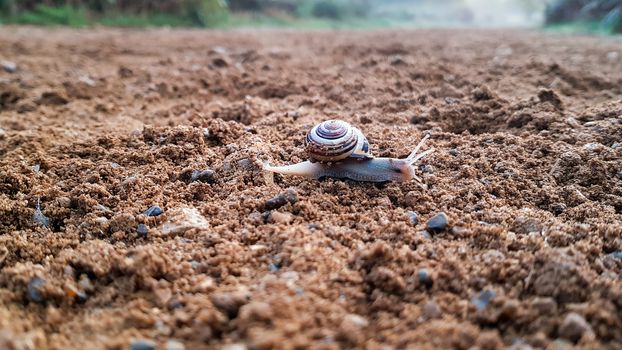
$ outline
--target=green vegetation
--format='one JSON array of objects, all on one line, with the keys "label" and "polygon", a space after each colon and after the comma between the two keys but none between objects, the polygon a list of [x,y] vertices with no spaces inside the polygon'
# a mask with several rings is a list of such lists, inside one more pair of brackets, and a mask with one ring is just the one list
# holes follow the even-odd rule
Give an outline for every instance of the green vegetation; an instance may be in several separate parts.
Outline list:
[{"label": "green vegetation", "polygon": [[577,32],[585,32],[603,34],[607,34],[622,33],[622,2],[618,1],[604,0],[558,0],[551,3],[546,10],[546,27],[548,30],[572,33]]}]

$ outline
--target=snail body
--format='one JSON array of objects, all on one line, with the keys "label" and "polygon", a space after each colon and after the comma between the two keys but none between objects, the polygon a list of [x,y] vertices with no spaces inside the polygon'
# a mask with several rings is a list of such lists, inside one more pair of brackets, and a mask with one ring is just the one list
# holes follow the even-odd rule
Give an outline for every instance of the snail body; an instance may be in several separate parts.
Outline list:
[{"label": "snail body", "polygon": [[360,130],[343,121],[337,120],[329,120],[314,126],[305,138],[305,143],[310,159],[300,163],[284,166],[272,166],[266,163],[263,167],[265,171],[287,175],[295,175],[318,179],[323,177],[344,178],[364,182],[385,182],[389,181],[404,182],[414,179],[421,184],[421,179],[416,176],[416,169],[414,164],[434,150],[428,150],[420,154],[418,152],[430,135],[423,138],[407,158],[402,159],[382,157],[374,157],[371,153],[367,140]]}]

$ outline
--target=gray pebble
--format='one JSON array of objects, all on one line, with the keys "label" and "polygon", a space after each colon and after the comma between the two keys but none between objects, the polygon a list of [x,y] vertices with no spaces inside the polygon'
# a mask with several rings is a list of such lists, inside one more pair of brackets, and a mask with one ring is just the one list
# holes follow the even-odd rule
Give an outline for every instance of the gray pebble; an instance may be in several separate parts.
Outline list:
[{"label": "gray pebble", "polygon": [[205,169],[207,170],[196,170],[192,172],[190,181],[193,182],[197,181],[209,183],[213,182],[214,175],[214,171],[210,169]]},{"label": "gray pebble", "polygon": [[159,206],[155,205],[156,206],[152,206],[144,212],[145,215],[150,216],[157,216],[162,214],[163,212],[163,211]]},{"label": "gray pebble", "polygon": [[454,156],[458,156],[459,155],[459,151],[457,149],[453,148],[448,151],[450,155]]},{"label": "gray pebble", "polygon": [[616,142],[612,144],[611,148],[613,149],[617,149],[622,148],[622,143]]},{"label": "gray pebble", "polygon": [[563,321],[558,330],[560,337],[571,341],[576,342],[582,337],[584,333],[592,332],[592,329],[590,325],[585,319],[584,317],[576,313],[572,312],[567,314]]},{"label": "gray pebble", "polygon": [[412,211],[408,211],[407,214],[408,217],[411,224],[412,223],[414,225],[418,224],[418,216],[416,212]]},{"label": "gray pebble", "polygon": [[2,68],[4,70],[9,73],[13,73],[17,71],[17,64],[13,62],[9,61],[2,61],[1,60],[0,65]]},{"label": "gray pebble", "polygon": [[27,288],[28,298],[32,301],[39,303],[44,301],[44,298],[40,291],[40,288],[45,284],[44,280],[38,277],[33,277],[29,282],[27,286]]},{"label": "gray pebble", "polygon": [[612,256],[617,259],[622,260],[622,251],[618,251],[611,253]]},{"label": "gray pebble", "polygon": [[484,310],[488,305],[494,298],[495,298],[496,294],[493,290],[488,289],[481,292],[475,297],[470,301],[476,306],[476,307],[478,311]]},{"label": "gray pebble", "polygon": [[433,280],[428,270],[426,269],[421,269],[417,271],[417,276],[420,284],[421,284],[429,288],[433,285]]},{"label": "gray pebble", "polygon": [[117,168],[121,167],[121,165],[115,162],[111,162],[110,165],[113,169],[117,169]]},{"label": "gray pebble", "polygon": [[145,224],[138,224],[137,229],[137,233],[139,237],[147,237],[149,229]]},{"label": "gray pebble", "polygon": [[420,167],[420,171],[423,173],[433,173],[434,171],[433,167],[431,165],[427,165],[421,165]]},{"label": "gray pebble", "polygon": [[440,212],[433,217],[428,220],[426,224],[427,229],[430,231],[434,232],[438,232],[442,231],[447,228],[448,224],[449,224],[449,220],[447,216],[444,212]]},{"label": "gray pebble", "polygon": [[280,208],[288,203],[293,204],[297,202],[298,200],[296,191],[291,188],[284,192],[280,193],[276,196],[270,199],[265,202],[265,206],[266,210],[272,210]]},{"label": "gray pebble", "polygon": [[423,309],[423,315],[426,319],[430,320],[431,319],[438,319],[442,317],[442,312],[438,304],[433,301],[429,301],[424,304]]},{"label": "gray pebble", "polygon": [[186,349],[184,344],[179,341],[175,340],[168,340],[165,346],[165,350],[184,350]]},{"label": "gray pebble", "polygon": [[131,342],[131,350],[155,350],[156,346],[155,342],[151,340],[140,339],[136,339]]}]

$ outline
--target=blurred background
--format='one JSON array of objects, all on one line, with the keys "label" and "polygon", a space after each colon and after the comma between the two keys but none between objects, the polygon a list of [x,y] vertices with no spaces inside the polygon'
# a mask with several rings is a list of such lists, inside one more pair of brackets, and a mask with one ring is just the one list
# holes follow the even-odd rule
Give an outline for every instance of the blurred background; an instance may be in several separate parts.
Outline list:
[{"label": "blurred background", "polygon": [[310,28],[363,28],[386,27],[460,27],[464,26],[483,27],[542,27],[563,31],[583,31],[613,34],[622,32],[622,0],[0,0],[0,24],[64,25],[76,27],[99,25],[131,27],[154,26],[171,26],[224,28],[260,26]]}]

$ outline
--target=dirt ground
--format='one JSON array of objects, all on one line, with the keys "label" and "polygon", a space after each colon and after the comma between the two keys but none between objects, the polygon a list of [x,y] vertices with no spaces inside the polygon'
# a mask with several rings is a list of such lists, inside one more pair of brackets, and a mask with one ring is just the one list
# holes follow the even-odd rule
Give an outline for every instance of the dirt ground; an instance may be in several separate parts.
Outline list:
[{"label": "dirt ground", "polygon": [[[556,35],[524,31],[429,30],[409,31],[242,31],[70,29],[0,27],[0,107],[0,349],[167,349],[427,349],[622,348],[622,43],[621,39]],[[304,135],[316,122],[337,117],[355,124],[367,135],[376,156],[404,158],[426,132],[435,151],[418,167],[427,191],[414,182],[375,184],[329,179],[320,181],[276,175],[273,184],[266,182],[260,163],[289,164],[307,159],[302,146]],[[428,229],[426,222],[442,211],[450,219],[443,230]]]}]

